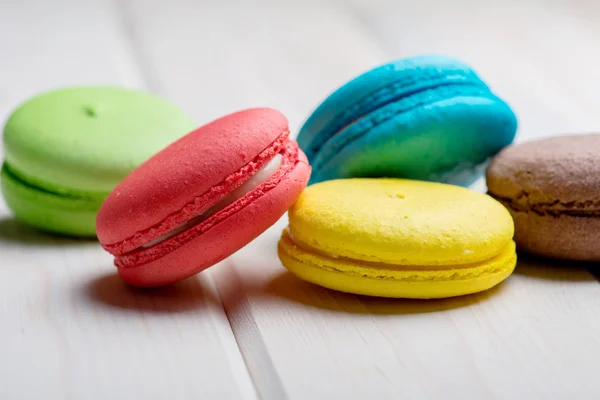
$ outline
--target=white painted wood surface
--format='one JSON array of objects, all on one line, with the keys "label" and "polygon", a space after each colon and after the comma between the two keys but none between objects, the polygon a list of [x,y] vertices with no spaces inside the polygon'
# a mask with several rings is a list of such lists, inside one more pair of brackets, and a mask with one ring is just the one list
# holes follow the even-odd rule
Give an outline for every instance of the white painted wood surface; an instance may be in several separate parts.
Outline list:
[{"label": "white painted wood surface", "polygon": [[[276,243],[286,218],[242,250],[214,268],[173,287],[157,291],[128,290],[117,278],[108,256],[94,243],[51,238],[18,224],[0,202],[0,399],[148,399],[152,398],[255,399],[454,399],[597,399],[600,388],[594,365],[600,357],[600,284],[583,266],[555,265],[522,256],[515,274],[499,287],[483,294],[442,301],[408,301],[367,298],[329,291],[297,280],[283,269],[276,256]],[[445,53],[465,59],[517,110],[520,121],[519,140],[567,132],[591,131],[600,127],[599,74],[600,6],[592,1],[396,1],[392,0],[270,1],[126,0],[0,1],[0,120],[22,100],[39,91],[68,84],[110,83],[149,89],[175,102],[202,123],[231,111],[252,106],[272,106],[287,114],[295,130],[326,94],[349,78],[388,59],[426,53]]]}]

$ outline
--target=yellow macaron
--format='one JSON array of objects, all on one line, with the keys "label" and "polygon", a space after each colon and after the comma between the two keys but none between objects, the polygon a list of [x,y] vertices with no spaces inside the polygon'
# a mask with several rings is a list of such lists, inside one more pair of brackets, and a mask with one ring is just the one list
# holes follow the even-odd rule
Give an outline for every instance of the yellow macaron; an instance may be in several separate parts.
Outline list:
[{"label": "yellow macaron", "polygon": [[289,211],[289,225],[284,231],[278,245],[278,254],[284,266],[301,279],[335,290],[372,296],[410,298],[441,298],[473,293],[489,289],[506,279],[514,270],[516,263],[516,253],[513,239],[514,227],[511,216],[501,204],[489,196],[456,186],[439,183],[412,180],[360,178],[325,181],[308,187]]}]

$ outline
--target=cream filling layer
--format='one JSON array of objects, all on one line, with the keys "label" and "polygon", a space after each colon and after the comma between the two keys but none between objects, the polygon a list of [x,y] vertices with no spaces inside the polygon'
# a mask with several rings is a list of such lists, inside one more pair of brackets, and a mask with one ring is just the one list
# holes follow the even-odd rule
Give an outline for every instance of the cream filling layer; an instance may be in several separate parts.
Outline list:
[{"label": "cream filling layer", "polygon": [[476,268],[480,267],[506,255],[506,254],[515,244],[511,241],[497,254],[487,259],[465,263],[437,264],[402,264],[382,262],[368,261],[351,258],[321,250],[300,241],[293,236],[288,225],[285,231],[290,243],[303,251],[314,255],[331,259],[337,261],[345,262],[363,268],[380,270],[409,271],[439,271]]},{"label": "cream filling layer", "polygon": [[281,154],[277,154],[255,174],[247,181],[239,187],[226,195],[211,207],[205,211],[157,238],[141,246],[144,249],[152,247],[165,241],[199,224],[211,216],[217,213],[249,193],[257,187],[268,180],[281,166],[283,158]]},{"label": "cream filling layer", "polygon": [[278,245],[278,251],[284,265],[294,273],[298,273],[302,268],[306,268],[307,276],[310,276],[310,269],[314,269],[362,278],[369,278],[373,279],[416,282],[435,281],[440,282],[473,280],[488,276],[508,274],[515,268],[516,260],[515,241],[511,241],[496,256],[476,263],[448,266],[441,268],[434,266],[404,265],[367,262],[342,257],[335,259],[320,253],[314,252],[293,241],[285,230]]}]

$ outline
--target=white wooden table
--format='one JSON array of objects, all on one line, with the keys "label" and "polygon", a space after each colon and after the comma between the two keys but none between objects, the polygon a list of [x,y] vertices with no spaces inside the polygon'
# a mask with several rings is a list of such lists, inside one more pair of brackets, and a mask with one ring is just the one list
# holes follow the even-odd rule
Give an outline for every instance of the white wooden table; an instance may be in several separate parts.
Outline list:
[{"label": "white wooden table", "polygon": [[[41,234],[16,222],[0,199],[0,399],[260,399],[269,400],[356,399],[599,399],[600,393],[597,365],[600,359],[600,283],[583,266],[553,265],[521,257],[515,273],[503,284],[487,293],[442,301],[410,301],[367,298],[329,291],[297,280],[283,269],[276,255],[276,243],[286,217],[257,240],[212,269],[175,286],[155,291],[134,290],[124,285],[117,276],[110,257],[95,243],[61,239]],[[518,140],[567,132],[589,131],[600,128],[600,4],[595,0],[412,1],[392,0],[319,1],[97,0],[0,0],[0,118],[3,122],[15,105],[40,91],[72,84],[115,84],[148,89],[177,103],[201,124],[237,109],[267,105],[284,111],[296,131],[320,100],[344,81],[369,68],[390,59],[426,53],[444,53],[467,60],[516,109],[520,122]]]}]

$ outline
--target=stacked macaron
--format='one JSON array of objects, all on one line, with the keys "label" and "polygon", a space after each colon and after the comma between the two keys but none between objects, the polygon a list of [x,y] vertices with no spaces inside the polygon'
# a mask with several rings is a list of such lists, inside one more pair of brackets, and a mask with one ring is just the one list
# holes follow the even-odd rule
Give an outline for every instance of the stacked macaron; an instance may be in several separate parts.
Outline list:
[{"label": "stacked macaron", "polygon": [[238,111],[196,127],[186,115],[167,102],[144,93],[114,88],[67,89],[38,96],[17,109],[6,124],[4,137],[6,157],[2,175],[2,189],[9,206],[20,220],[50,232],[80,236],[96,235],[104,249],[112,255],[120,277],[131,285],[149,287],[171,284],[191,276],[223,260],[253,240],[289,211],[289,227],[284,230],[277,247],[282,264],[301,279],[340,291],[385,297],[435,298],[461,295],[489,289],[509,277],[516,263],[513,220],[501,200],[464,188],[481,176],[490,158],[512,142],[516,132],[516,117],[508,105],[467,65],[450,57],[426,56],[398,60],[365,72],[331,94],[312,113],[294,141],[286,117],[272,108],[256,108]]}]

